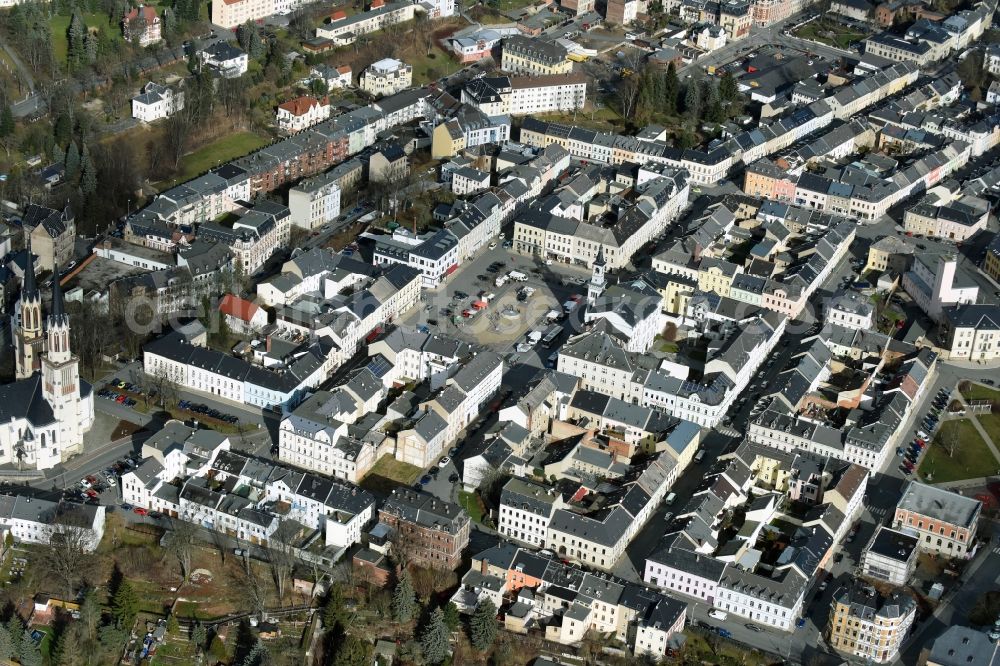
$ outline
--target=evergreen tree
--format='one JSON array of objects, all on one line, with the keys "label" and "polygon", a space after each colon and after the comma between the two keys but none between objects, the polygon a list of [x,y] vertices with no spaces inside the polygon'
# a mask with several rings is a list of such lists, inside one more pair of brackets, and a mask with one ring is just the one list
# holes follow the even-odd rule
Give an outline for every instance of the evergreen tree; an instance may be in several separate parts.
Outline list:
[{"label": "evergreen tree", "polygon": [[250,21],[247,22],[238,26],[236,31],[237,41],[240,48],[249,53],[250,47],[250,39],[252,34],[256,33],[256,26]]},{"label": "evergreen tree", "polygon": [[53,132],[55,143],[60,146],[66,145],[70,141],[72,134],[72,121],[68,113],[61,111],[56,117]]},{"label": "evergreen tree", "polygon": [[344,605],[344,598],[342,588],[340,584],[335,583],[331,587],[327,595],[323,611],[322,619],[324,628],[331,631],[335,626],[345,624],[347,620],[347,615]]},{"label": "evergreen tree", "polygon": [[84,38],[84,50],[85,60],[87,64],[93,64],[97,61],[99,41],[95,35],[88,33]]},{"label": "evergreen tree", "polygon": [[166,629],[168,633],[176,635],[180,632],[180,628],[179,623],[175,614],[171,613],[167,620]]},{"label": "evergreen tree", "polygon": [[139,609],[139,599],[131,585],[127,580],[123,580],[115,594],[112,603],[112,614],[116,621],[117,626],[126,631],[130,630],[134,623]]},{"label": "evergreen tree", "polygon": [[680,83],[674,62],[670,62],[664,77],[663,92],[663,99],[662,101],[665,112],[669,114],[674,114],[677,112],[678,100],[680,89]]},{"label": "evergreen tree", "polygon": [[242,666],[263,666],[270,663],[269,653],[262,641],[258,638],[252,649],[243,660]]},{"label": "evergreen tree", "polygon": [[396,621],[404,623],[410,621],[416,613],[417,609],[416,595],[411,583],[408,572],[404,571],[400,577],[393,594],[391,602],[392,615]]},{"label": "evergreen tree", "polygon": [[0,139],[4,139],[13,135],[16,129],[15,121],[11,107],[5,104],[0,109]]},{"label": "evergreen tree", "polygon": [[30,629],[25,628],[22,633],[22,637],[20,643],[20,649],[18,655],[21,666],[42,666],[43,662],[42,656],[39,648],[35,643],[31,635]]},{"label": "evergreen tree", "polygon": [[108,624],[101,627],[99,631],[99,642],[104,651],[117,654],[121,651],[128,637],[126,631],[112,624]]},{"label": "evergreen tree", "polygon": [[71,666],[77,663],[81,652],[81,646],[78,636],[71,626],[67,626],[62,631],[57,639],[51,655],[51,662],[53,666]]},{"label": "evergreen tree", "polygon": [[472,644],[477,650],[484,651],[488,650],[495,641],[497,633],[497,609],[489,599],[485,599],[478,604],[470,621],[470,636]]},{"label": "evergreen tree", "polygon": [[225,644],[219,636],[216,633],[212,638],[208,652],[211,657],[217,660],[225,660],[226,656],[227,656]]},{"label": "evergreen tree", "polygon": [[84,154],[82,161],[81,172],[81,179],[80,184],[81,192],[85,195],[91,195],[97,190],[97,169],[89,154]]},{"label": "evergreen tree", "polygon": [[67,29],[67,36],[68,40],[67,51],[67,61],[71,68],[79,66],[84,61],[84,41],[87,31],[86,26],[79,11],[74,11],[71,17],[70,23]]},{"label": "evergreen tree", "polygon": [[65,174],[65,181],[74,183],[80,172],[81,162],[80,154],[75,142],[70,142],[66,154],[64,162]]},{"label": "evergreen tree", "polygon": [[191,636],[191,640],[195,645],[200,654],[205,649],[207,641],[207,629],[199,622],[197,622],[192,629]]},{"label": "evergreen tree", "polygon": [[725,71],[719,82],[719,93],[720,97],[723,102],[731,102],[739,95],[738,86],[736,81],[729,71]]},{"label": "evergreen tree", "polygon": [[460,625],[460,616],[458,606],[453,602],[449,602],[443,607],[444,615],[444,622],[451,632],[458,629]]},{"label": "evergreen tree", "polygon": [[714,123],[723,123],[726,119],[725,112],[719,99],[716,99],[711,102],[706,113],[706,119]]},{"label": "evergreen tree", "polygon": [[709,108],[715,102],[719,102],[719,94],[714,82],[712,79],[706,79],[702,81],[702,90],[703,108]]},{"label": "evergreen tree", "polygon": [[250,34],[248,47],[247,51],[250,59],[259,61],[263,59],[266,54],[266,46],[259,32],[255,28]]},{"label": "evergreen tree", "polygon": [[684,101],[684,109],[689,115],[692,120],[696,120],[700,117],[701,109],[701,95],[698,83],[692,79],[686,86]]},{"label": "evergreen tree", "polygon": [[6,626],[0,624],[0,660],[10,659],[15,655],[13,643],[10,633]]},{"label": "evergreen tree", "polygon": [[373,650],[371,644],[359,638],[352,635],[347,635],[336,651],[336,654],[332,662],[333,666],[368,666],[372,661]]},{"label": "evergreen tree", "polygon": [[10,639],[11,649],[11,653],[15,655],[20,655],[21,643],[23,637],[24,627],[20,617],[15,612],[8,620],[5,626],[8,635]]},{"label": "evergreen tree", "polygon": [[447,658],[450,652],[449,631],[444,622],[444,611],[439,607],[432,612],[428,623],[421,634],[419,641],[420,647],[425,660],[429,664],[439,664]]}]

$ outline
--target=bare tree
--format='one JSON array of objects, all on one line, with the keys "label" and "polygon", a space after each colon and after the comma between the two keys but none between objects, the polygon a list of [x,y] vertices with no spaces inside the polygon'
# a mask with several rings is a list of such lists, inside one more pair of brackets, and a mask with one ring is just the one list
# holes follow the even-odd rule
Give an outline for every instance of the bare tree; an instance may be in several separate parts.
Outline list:
[{"label": "bare tree", "polygon": [[272,577],[279,599],[283,599],[290,578],[296,564],[294,542],[300,531],[299,523],[289,520],[283,520],[276,531],[269,539],[266,554]]},{"label": "bare tree", "polygon": [[638,76],[632,75],[621,80],[616,89],[616,95],[619,101],[621,108],[621,113],[624,118],[631,118],[635,112],[641,92],[641,86]]},{"label": "bare tree", "polygon": [[75,599],[75,592],[94,571],[96,559],[93,553],[92,532],[86,525],[86,518],[81,510],[60,505],[47,528],[48,532],[48,542],[39,552],[37,560],[40,570],[59,587],[66,600]]},{"label": "bare tree", "polygon": [[940,430],[937,436],[936,441],[945,451],[949,457],[953,457],[960,445],[960,437],[959,428],[955,427],[947,427]]},{"label": "bare tree", "polygon": [[246,567],[240,569],[240,573],[234,575],[232,581],[238,590],[243,602],[261,621],[264,617],[267,605],[267,587],[266,580],[261,577],[248,558]]},{"label": "bare tree", "polygon": [[193,553],[195,547],[198,529],[194,524],[187,521],[175,519],[171,521],[171,528],[166,546],[168,552],[176,558],[181,568],[182,579],[186,581],[191,572]]}]

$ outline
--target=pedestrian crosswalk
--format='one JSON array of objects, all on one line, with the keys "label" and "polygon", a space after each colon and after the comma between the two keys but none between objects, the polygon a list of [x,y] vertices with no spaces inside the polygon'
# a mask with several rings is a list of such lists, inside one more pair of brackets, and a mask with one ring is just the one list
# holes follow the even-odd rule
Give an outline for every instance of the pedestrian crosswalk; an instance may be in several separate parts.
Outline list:
[{"label": "pedestrian crosswalk", "polygon": [[992,550],[993,553],[996,554],[1000,555],[1000,546],[996,546],[998,547],[994,547]]},{"label": "pedestrian crosswalk", "polygon": [[881,519],[885,517],[888,513],[888,507],[877,506],[873,507],[869,506],[868,509],[869,513],[874,517]]}]

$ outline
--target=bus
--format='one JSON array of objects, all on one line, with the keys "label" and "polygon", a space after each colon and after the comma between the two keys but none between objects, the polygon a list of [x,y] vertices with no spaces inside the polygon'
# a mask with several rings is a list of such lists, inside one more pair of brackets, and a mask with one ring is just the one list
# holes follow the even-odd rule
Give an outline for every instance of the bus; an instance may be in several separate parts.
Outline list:
[{"label": "bus", "polygon": [[543,347],[551,347],[560,336],[563,330],[560,325],[552,325],[546,330],[542,340]]}]

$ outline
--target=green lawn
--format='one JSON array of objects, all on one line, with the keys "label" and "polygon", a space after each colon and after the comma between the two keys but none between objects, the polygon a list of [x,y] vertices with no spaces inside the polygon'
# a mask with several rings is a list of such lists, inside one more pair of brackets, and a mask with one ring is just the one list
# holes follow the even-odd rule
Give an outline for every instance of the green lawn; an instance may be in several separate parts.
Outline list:
[{"label": "green lawn", "polygon": [[990,400],[996,402],[1000,402],[1000,391],[988,387],[977,383],[970,382],[968,388],[962,391],[962,395],[967,401],[976,400]]},{"label": "green lawn", "polygon": [[994,414],[978,414],[976,417],[983,428],[987,433],[995,446],[1000,446],[1000,415]]},{"label": "green lawn", "polygon": [[463,66],[440,47],[434,46],[431,53],[423,53],[408,60],[413,68],[413,85],[419,86],[457,71]]},{"label": "green lawn", "polygon": [[[1000,465],[969,419],[959,419],[944,423],[936,435],[919,468],[920,477],[926,478],[930,475],[929,481],[937,483],[989,476],[1000,473]],[[949,456],[945,448],[938,442],[947,440],[956,428],[958,432],[958,445],[953,456]]]},{"label": "green lawn", "polygon": [[809,39],[841,48],[847,49],[851,42],[858,41],[867,37],[868,33],[852,30],[834,21],[812,21],[801,28],[796,32],[797,36],[805,39]]},{"label": "green lawn", "polygon": [[397,487],[413,485],[421,473],[421,469],[413,465],[396,460],[391,454],[387,454],[377,461],[361,480],[359,485],[368,490],[380,494],[388,494]]},{"label": "green lawn", "polygon": [[[55,15],[49,20],[52,34],[52,46],[55,59],[61,65],[66,63],[68,44],[68,37],[67,33],[71,18],[67,15]],[[83,13],[84,22],[89,29],[97,28],[107,34],[120,35],[120,29],[117,33],[110,24],[106,15],[102,13]]]},{"label": "green lawn", "polygon": [[481,500],[475,492],[459,491],[459,504],[469,515],[474,522],[482,524],[483,520],[484,507]]},{"label": "green lawn", "polygon": [[178,183],[189,180],[219,165],[247,154],[269,143],[267,139],[251,132],[240,132],[230,134],[184,156],[181,161],[181,168],[178,176],[173,181],[157,184],[162,189],[167,189]]}]

